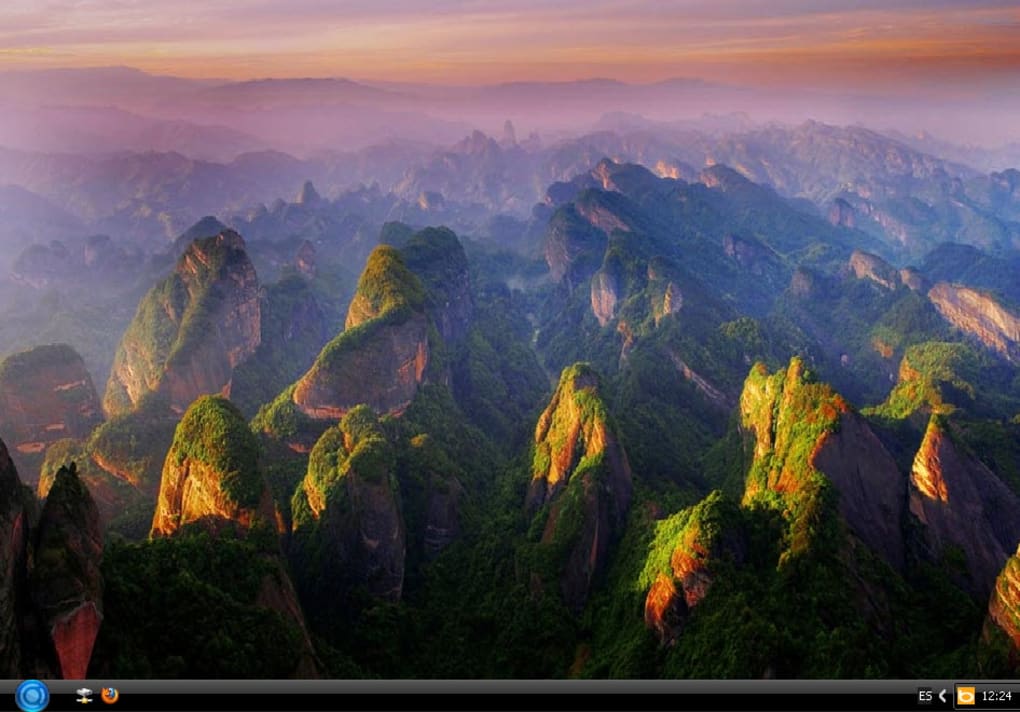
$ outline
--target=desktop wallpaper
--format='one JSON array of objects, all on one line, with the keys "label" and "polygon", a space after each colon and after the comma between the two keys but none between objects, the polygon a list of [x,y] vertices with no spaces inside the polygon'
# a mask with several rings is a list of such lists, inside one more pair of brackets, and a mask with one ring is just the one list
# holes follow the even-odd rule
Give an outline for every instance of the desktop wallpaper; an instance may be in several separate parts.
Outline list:
[{"label": "desktop wallpaper", "polygon": [[1016,676],[1020,655],[1020,14],[1015,1],[850,0],[329,1],[7,0],[0,9],[0,673],[7,678],[911,678]]}]

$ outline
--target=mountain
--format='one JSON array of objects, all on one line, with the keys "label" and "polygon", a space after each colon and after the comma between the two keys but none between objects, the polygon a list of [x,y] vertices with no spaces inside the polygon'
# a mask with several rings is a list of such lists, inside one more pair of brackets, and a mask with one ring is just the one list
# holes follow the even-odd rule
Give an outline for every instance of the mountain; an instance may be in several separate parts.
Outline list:
[{"label": "mountain", "polygon": [[58,472],[44,504],[35,534],[34,563],[31,573],[33,599],[42,623],[50,638],[57,657],[59,677],[78,680],[86,678],[96,639],[103,621],[103,578],[101,567],[103,552],[103,537],[98,510],[87,489],[79,479],[73,465]]},{"label": "mountain", "polygon": [[[103,419],[99,399],[90,377],[80,356],[67,344],[40,347],[8,357],[0,365],[0,434],[12,444],[19,458],[24,458],[26,472],[37,472],[38,463],[33,456],[38,456],[54,441],[64,438],[86,438]],[[36,468],[26,467],[30,461]]]},{"label": "mountain", "polygon": [[[205,396],[193,402],[178,425],[165,462],[149,542],[113,547],[109,568],[117,574],[106,599],[111,632],[100,640],[97,651],[100,666],[126,670],[143,663],[162,670],[178,656],[226,673],[239,674],[245,666],[279,677],[317,677],[319,664],[282,555],[279,517],[260,462],[259,445],[237,408],[220,396]],[[220,619],[223,639],[252,646],[248,653],[221,656],[196,646],[195,631]],[[159,571],[164,572],[160,593],[152,597],[134,597],[132,586]],[[157,619],[160,611],[180,617],[188,631],[166,638]],[[197,581],[202,581],[198,613],[181,593]],[[153,649],[151,639],[162,635],[163,644]],[[125,626],[133,618],[144,622],[139,626]],[[137,651],[133,658],[125,651]]]},{"label": "mountain", "polygon": [[345,329],[326,344],[309,370],[260,413],[256,421],[264,432],[286,437],[293,447],[310,449],[307,434],[300,438],[300,425],[337,419],[359,404],[367,404],[380,413],[398,415],[407,408],[424,383],[449,381],[450,376],[436,356],[466,335],[473,309],[466,260],[462,246],[450,230],[430,229],[411,235],[400,249],[386,244],[377,247],[370,253],[347,313]]},{"label": "mountain", "polygon": [[793,358],[787,368],[770,376],[761,364],[752,369],[740,398],[741,427],[753,437],[753,460],[748,473],[744,497],[745,505],[774,494],[791,512],[791,554],[810,547],[813,526],[807,524],[829,505],[827,490],[833,487],[838,496],[838,511],[852,532],[896,569],[903,568],[905,546],[900,526],[905,506],[904,481],[895,461],[863,418],[829,387],[814,381],[802,360]]},{"label": "mountain", "polygon": [[340,417],[356,404],[366,403],[381,412],[399,412],[405,408],[424,379],[429,362],[428,321],[424,311],[424,291],[419,279],[407,269],[399,252],[391,247],[379,246],[370,256],[349,309],[344,331],[324,348],[314,365],[296,384],[293,401],[304,414],[318,419]]},{"label": "mountain", "polygon": [[310,453],[307,474],[295,492],[293,502],[293,554],[300,588],[317,609],[362,585],[370,595],[393,601],[400,601],[404,581],[406,548],[404,519],[401,512],[399,488],[394,476],[394,451],[371,409],[366,406],[359,406],[346,413],[340,423],[325,432]]},{"label": "mountain", "polygon": [[178,425],[164,466],[156,509],[152,524],[152,536],[171,536],[184,527],[194,524],[216,531],[225,526],[255,527],[259,525],[275,527],[277,518],[269,489],[261,477],[257,463],[258,444],[239,411],[228,400],[213,396],[204,396],[193,402]]},{"label": "mountain", "polygon": [[266,148],[264,143],[227,125],[206,125],[196,116],[197,121],[175,120],[141,115],[112,106],[70,106],[65,104],[36,107],[6,105],[0,127],[6,145],[28,151],[96,155],[127,152],[175,151],[194,159],[228,161],[243,153]]},{"label": "mountain", "polygon": [[233,369],[258,347],[260,335],[260,310],[257,275],[245,251],[245,241],[234,231],[225,231],[214,237],[194,242],[178,261],[174,272],[155,287],[144,297],[118,348],[104,398],[104,409],[111,415],[127,412],[138,405],[145,394],[153,392],[165,396],[174,412],[182,413],[199,394],[229,392]]},{"label": "mountain", "polygon": [[526,511],[537,515],[535,525],[542,524],[540,550],[556,570],[562,594],[568,606],[576,612],[583,608],[595,580],[605,569],[611,545],[621,532],[630,503],[633,486],[631,468],[599,393],[599,377],[588,365],[577,364],[563,371],[558,387],[536,426],[532,475],[525,502]]},{"label": "mountain", "polygon": [[1020,316],[1013,310],[1004,307],[991,295],[970,288],[939,282],[927,293],[934,305],[947,321],[972,336],[984,346],[1014,362],[1020,358]]},{"label": "mountain", "polygon": [[924,537],[933,559],[949,555],[950,550],[961,552],[963,562],[962,585],[986,599],[1015,542],[1020,541],[1020,528],[1010,514],[1019,503],[1017,495],[961,443],[962,439],[952,424],[933,414],[911,468],[910,511],[925,525]]}]

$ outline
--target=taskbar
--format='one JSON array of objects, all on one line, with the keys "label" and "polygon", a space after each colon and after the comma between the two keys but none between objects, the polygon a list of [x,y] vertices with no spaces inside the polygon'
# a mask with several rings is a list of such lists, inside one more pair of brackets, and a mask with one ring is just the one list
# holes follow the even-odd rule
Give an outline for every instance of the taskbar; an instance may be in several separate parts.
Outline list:
[{"label": "taskbar", "polygon": [[576,709],[588,712],[665,712],[673,710],[717,712],[788,711],[934,712],[944,710],[1020,710],[1020,681],[856,680],[829,681],[809,680],[488,680],[278,680],[111,680],[0,680],[0,711],[61,712],[101,709],[107,712],[219,712],[229,710],[252,712],[320,712],[370,710],[377,712],[411,710],[565,712]]}]

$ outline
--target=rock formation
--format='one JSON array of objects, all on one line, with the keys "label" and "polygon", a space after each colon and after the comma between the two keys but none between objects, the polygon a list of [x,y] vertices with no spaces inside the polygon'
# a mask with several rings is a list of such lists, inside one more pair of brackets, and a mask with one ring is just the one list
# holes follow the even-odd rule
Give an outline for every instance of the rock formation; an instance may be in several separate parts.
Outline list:
[{"label": "rock formation", "polygon": [[924,525],[923,537],[932,559],[938,561],[952,549],[962,552],[965,558],[966,579],[960,583],[980,597],[987,596],[1004,564],[1020,539],[1020,523],[1015,516],[1020,500],[994,473],[960,446],[952,425],[936,415],[931,418],[922,443],[915,457],[911,471],[909,501],[911,513]]},{"label": "rock formation", "polygon": [[215,532],[223,528],[249,529],[260,522],[273,527],[277,527],[277,515],[271,494],[258,466],[258,444],[240,412],[229,401],[217,396],[203,396],[191,405],[178,426],[164,465],[160,490],[152,525],[152,536],[171,536],[187,524],[198,523]]},{"label": "rock formation", "polygon": [[620,299],[620,286],[618,276],[612,271],[603,269],[595,273],[591,280],[591,308],[599,323],[603,328],[615,316],[617,305]]},{"label": "rock formation", "polygon": [[849,263],[849,269],[857,279],[868,279],[889,290],[895,290],[900,284],[900,275],[898,271],[879,257],[856,249],[852,254]]},{"label": "rock formation", "polygon": [[1020,361],[1020,317],[997,302],[992,296],[967,287],[940,282],[928,292],[928,297],[942,316],[953,325],[976,338],[983,345],[1015,363]]},{"label": "rock formation", "polygon": [[42,453],[50,443],[65,438],[85,438],[101,420],[102,414],[98,396],[81,357],[68,345],[50,345],[38,347],[9,357],[0,365],[0,433],[17,453],[30,455]]},{"label": "rock formation", "polygon": [[745,490],[745,502],[751,501],[760,493],[770,490],[794,502],[815,496],[822,483],[831,483],[839,493],[839,511],[853,533],[896,568],[903,567],[904,547],[901,525],[906,503],[905,484],[895,462],[861,416],[854,412],[842,398],[826,385],[813,382],[800,358],[793,358],[786,369],[770,376],[762,364],[757,364],[748,376],[740,401],[741,427],[754,438],[754,457]]},{"label": "rock formation", "polygon": [[560,584],[564,599],[573,610],[579,611],[587,601],[594,578],[606,564],[610,544],[622,529],[632,494],[632,476],[626,454],[610,421],[600,394],[598,375],[586,364],[576,364],[564,370],[558,387],[536,426],[532,476],[525,502],[526,510],[531,514],[548,505],[541,542],[562,564]]},{"label": "rock formation", "polygon": [[216,537],[246,537],[257,531],[255,556],[269,565],[254,603],[276,611],[301,635],[301,658],[295,662],[295,677],[316,677],[318,665],[297,595],[282,559],[278,535],[282,530],[282,521],[259,463],[259,446],[242,415],[233,404],[219,396],[203,396],[191,405],[178,426],[166,461],[151,532],[152,537],[169,537],[182,535],[197,526]]},{"label": "rock formation", "polygon": [[608,240],[606,233],[592,224],[571,204],[558,209],[550,221],[544,247],[544,255],[553,279],[557,281],[565,280],[569,288],[573,288],[584,283],[595,272],[602,261]]},{"label": "rock formation", "polygon": [[260,341],[260,309],[258,280],[241,236],[228,229],[215,236],[193,242],[178,261],[174,272],[144,297],[118,348],[104,398],[104,407],[110,415],[133,410],[147,393],[157,392],[166,397],[174,412],[181,413],[200,395],[212,393],[229,394],[233,369],[254,352]]},{"label": "rock formation", "polygon": [[740,523],[740,516],[737,506],[725,499],[719,491],[712,493],[697,505],[674,516],[678,520],[679,532],[672,541],[659,543],[671,547],[668,571],[658,571],[645,599],[644,612],[645,625],[655,632],[661,644],[670,645],[678,634],[688,613],[702,601],[713,583],[717,566],[724,561],[737,565],[741,564],[747,555],[748,543],[746,533]]},{"label": "rock formation", "polygon": [[346,414],[340,424],[327,430],[318,441],[310,454],[307,474],[295,493],[293,501],[293,543],[296,575],[304,590],[316,601],[351,591],[354,586],[363,586],[374,596],[393,601],[399,600],[402,594],[406,551],[405,528],[399,504],[399,492],[394,476],[394,453],[370,407],[360,405]]},{"label": "rock formation", "polygon": [[86,679],[94,644],[103,618],[101,559],[103,550],[103,540],[98,509],[72,466],[58,473],[44,505],[35,537],[34,565],[31,572],[33,600],[40,618],[52,641],[62,678],[69,679]]},{"label": "rock formation", "polygon": [[379,246],[371,254],[348,312],[345,330],[326,345],[309,371],[297,382],[292,398],[298,409],[308,416],[318,419],[338,419],[356,405],[364,403],[381,413],[397,413],[406,408],[425,379],[430,357],[429,321],[425,311],[425,293],[420,281],[407,267],[397,250],[388,246]]}]

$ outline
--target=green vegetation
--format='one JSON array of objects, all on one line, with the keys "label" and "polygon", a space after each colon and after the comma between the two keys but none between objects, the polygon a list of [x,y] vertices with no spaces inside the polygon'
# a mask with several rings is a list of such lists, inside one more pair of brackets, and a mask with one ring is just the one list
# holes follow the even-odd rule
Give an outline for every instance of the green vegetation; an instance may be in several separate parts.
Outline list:
[{"label": "green vegetation", "polygon": [[420,281],[408,267],[399,251],[391,246],[381,245],[372,251],[359,280],[356,295],[366,299],[376,315],[382,315],[397,309],[406,308],[417,311],[423,308],[425,300],[425,291]]},{"label": "green vegetation", "polygon": [[973,383],[979,378],[981,368],[979,355],[970,347],[959,343],[937,342],[927,342],[907,348],[900,366],[899,380],[886,402],[872,411],[875,415],[892,419],[903,419],[922,409],[928,412],[940,414],[953,412],[957,406],[973,402],[976,395]]},{"label": "green vegetation", "polygon": [[178,466],[188,459],[204,463],[220,474],[219,482],[224,491],[241,507],[252,508],[257,506],[262,493],[264,483],[258,465],[259,445],[240,411],[230,401],[218,396],[202,396],[192,404],[177,427],[170,451]]},{"label": "green vegetation", "polygon": [[101,463],[144,491],[155,493],[158,489],[163,463],[173,438],[176,420],[166,400],[156,394],[148,394],[138,405],[135,411],[114,416],[97,428],[88,441],[88,452]]},{"label": "green vegetation", "polygon": [[282,575],[279,563],[265,554],[255,542],[222,535],[214,539],[206,533],[184,533],[174,537],[137,544],[111,543],[104,554],[103,573],[105,582],[104,619],[91,666],[117,678],[282,678],[291,676],[301,655],[300,631],[277,612],[256,603],[265,578]]},{"label": "green vegetation", "polygon": [[293,394],[297,384],[290,386],[282,392],[271,402],[262,406],[252,421],[252,429],[256,431],[285,441],[310,431],[321,429],[313,420],[302,412],[293,401]]}]

